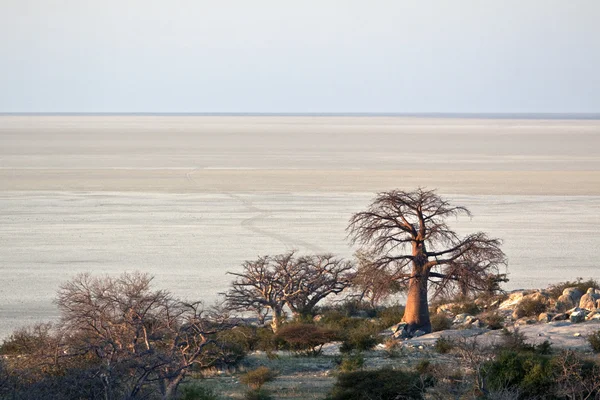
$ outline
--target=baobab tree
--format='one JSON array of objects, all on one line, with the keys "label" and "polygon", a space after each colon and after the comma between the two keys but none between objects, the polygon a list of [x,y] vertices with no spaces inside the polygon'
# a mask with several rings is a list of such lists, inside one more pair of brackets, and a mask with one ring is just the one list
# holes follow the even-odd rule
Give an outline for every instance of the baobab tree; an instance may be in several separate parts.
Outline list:
[{"label": "baobab tree", "polygon": [[445,223],[448,218],[463,215],[472,216],[467,208],[460,206],[453,206],[431,190],[419,189],[411,192],[396,190],[379,193],[366,211],[356,213],[351,217],[347,230],[352,241],[361,245],[363,251],[375,255],[369,266],[373,272],[383,271],[395,280],[408,285],[407,300],[403,321],[407,324],[404,329],[409,336],[417,330],[431,332],[428,303],[430,285],[435,295],[457,291],[461,293],[476,292],[488,288],[491,280],[502,276],[498,269],[506,263],[506,258],[500,247],[501,243],[499,239],[488,238],[486,234],[479,232],[462,238]]},{"label": "baobab tree", "polygon": [[321,255],[310,255],[299,257],[294,263],[290,264],[291,269],[285,272],[291,282],[292,290],[286,297],[286,304],[295,316],[310,316],[314,314],[314,309],[320,301],[331,295],[339,294],[352,285],[352,281],[355,274],[355,265],[350,261],[344,260],[329,254],[323,254]]},{"label": "baobab tree", "polygon": [[274,332],[277,332],[283,320],[285,306],[296,316],[302,316],[311,315],[314,309],[319,302],[328,296],[340,293],[350,286],[354,272],[354,264],[329,254],[319,255],[311,255],[296,257],[293,251],[281,255],[260,257],[256,260],[243,262],[243,273],[229,273],[238,277],[232,283],[232,287],[226,294],[226,300],[228,308],[234,310],[259,312],[265,308],[272,314],[271,326]]}]

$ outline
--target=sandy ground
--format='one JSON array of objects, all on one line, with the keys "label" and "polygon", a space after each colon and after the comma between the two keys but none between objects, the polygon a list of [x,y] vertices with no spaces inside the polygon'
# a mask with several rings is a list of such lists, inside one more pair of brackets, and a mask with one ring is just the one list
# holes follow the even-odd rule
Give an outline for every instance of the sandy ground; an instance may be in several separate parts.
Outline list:
[{"label": "sandy ground", "polygon": [[505,240],[505,250],[510,260],[511,288],[534,287],[579,276],[598,278],[598,266],[590,255],[600,244],[597,228],[600,224],[600,121],[552,121],[339,117],[0,117],[0,338],[17,326],[57,315],[51,302],[60,283],[82,271],[116,273],[138,269],[156,275],[156,285],[183,297],[214,300],[231,279],[224,272],[236,269],[245,258],[292,249],[352,254],[344,233],[349,215],[364,208],[377,190],[423,186],[438,189],[457,203],[469,206],[476,218],[453,223],[462,234],[480,229]]}]

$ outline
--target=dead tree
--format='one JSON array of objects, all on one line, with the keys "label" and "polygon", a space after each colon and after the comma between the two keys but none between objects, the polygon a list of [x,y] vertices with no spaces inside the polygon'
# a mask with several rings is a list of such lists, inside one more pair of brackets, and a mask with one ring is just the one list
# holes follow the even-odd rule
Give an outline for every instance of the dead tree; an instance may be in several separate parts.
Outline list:
[{"label": "dead tree", "polygon": [[367,210],[352,215],[347,230],[353,242],[362,245],[362,250],[377,255],[371,265],[373,273],[382,270],[389,271],[396,281],[407,284],[408,288],[406,308],[403,319],[408,335],[417,330],[431,332],[428,304],[429,290],[432,284],[434,295],[460,290],[462,292],[476,292],[489,286],[490,277],[498,276],[500,267],[505,265],[505,256],[500,247],[501,243],[500,239],[492,239],[480,232],[462,238],[447,225],[446,220],[451,217],[472,215],[465,207],[452,205],[438,196],[435,191],[420,189],[410,192],[396,190],[379,193]]},{"label": "dead tree", "polygon": [[[63,285],[59,291],[57,303],[61,314],[61,328],[70,338],[65,356],[82,356],[92,360],[100,367],[98,373],[105,387],[105,398],[110,399],[124,396],[131,399],[144,397],[157,389],[165,400],[176,397],[177,388],[193,365],[207,366],[214,360],[207,355],[206,348],[213,343],[215,333],[230,327],[229,323],[206,313],[199,302],[188,303],[175,299],[166,291],[152,291],[150,285],[152,278],[145,273],[124,274],[117,278],[106,277],[98,278],[86,274],[80,275]],[[119,388],[120,394],[114,393],[115,388]]]}]

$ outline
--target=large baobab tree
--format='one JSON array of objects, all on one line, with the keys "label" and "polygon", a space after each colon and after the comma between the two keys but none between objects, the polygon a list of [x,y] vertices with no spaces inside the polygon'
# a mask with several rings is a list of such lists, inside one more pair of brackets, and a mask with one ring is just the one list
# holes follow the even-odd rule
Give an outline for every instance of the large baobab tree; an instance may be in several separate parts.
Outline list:
[{"label": "large baobab tree", "polygon": [[396,190],[379,193],[367,210],[352,215],[348,228],[349,236],[353,242],[362,245],[362,250],[376,255],[369,265],[373,272],[384,271],[393,279],[408,286],[406,309],[403,319],[406,333],[410,335],[417,330],[431,332],[428,304],[430,285],[434,296],[455,291],[463,294],[485,290],[493,280],[500,277],[499,268],[506,263],[500,240],[489,238],[481,231],[462,238],[446,224],[446,220],[451,217],[472,215],[465,207],[452,205],[438,196],[435,191],[420,189],[411,192]]}]

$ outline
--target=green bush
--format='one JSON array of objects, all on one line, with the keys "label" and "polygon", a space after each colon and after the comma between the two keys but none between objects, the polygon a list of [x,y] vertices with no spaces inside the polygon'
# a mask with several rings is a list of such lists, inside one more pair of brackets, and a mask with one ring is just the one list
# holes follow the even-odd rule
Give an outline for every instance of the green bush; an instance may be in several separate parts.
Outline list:
[{"label": "green bush", "polygon": [[431,315],[430,319],[432,330],[433,332],[442,331],[449,329],[452,327],[452,320],[443,313],[439,313]]},{"label": "green bush", "polygon": [[265,383],[272,381],[277,377],[277,373],[269,368],[264,366],[262,366],[250,371],[249,371],[240,377],[240,382],[248,386],[253,389],[257,390],[261,388]]},{"label": "green bush", "polygon": [[499,349],[500,351],[504,350],[519,351],[534,351],[536,348],[532,345],[525,342],[526,338],[524,334],[520,332],[518,328],[515,328],[514,331],[510,331],[504,327],[502,331],[501,342]]},{"label": "green bush", "polygon": [[350,354],[344,356],[340,359],[339,366],[340,371],[345,372],[350,372],[355,371],[362,368],[364,365],[365,360],[363,355],[359,352]]},{"label": "green bush", "polygon": [[317,309],[317,314],[325,315],[330,314],[336,314],[344,316],[349,317],[363,316],[368,318],[372,318],[376,317],[378,310],[367,302],[363,302],[355,300],[349,300],[344,302],[333,305],[321,307]]},{"label": "green bush", "polygon": [[600,353],[600,330],[590,334],[587,338],[587,339],[591,346],[594,353]]},{"label": "green bush", "polygon": [[342,343],[339,350],[344,353],[355,351],[366,351],[371,349],[379,343],[380,339],[378,335],[378,330],[376,326],[372,324],[365,324],[360,327],[343,332],[340,335],[342,339]]},{"label": "green bush", "polygon": [[399,305],[390,305],[392,306],[385,307],[378,310],[376,316],[379,320],[378,324],[382,330],[390,327],[400,322],[404,315],[404,307]]},{"label": "green bush", "polygon": [[284,343],[286,348],[299,354],[315,356],[321,353],[322,346],[326,343],[336,340],[339,335],[333,330],[311,324],[293,323],[282,326],[276,335],[276,338],[281,339]]},{"label": "green bush", "polygon": [[272,400],[273,398],[269,392],[265,390],[261,389],[256,389],[258,390],[251,390],[245,393],[244,398],[246,400]]},{"label": "green bush", "polygon": [[384,368],[385,369],[366,371],[358,371],[340,374],[337,379],[327,399],[330,400],[379,400],[402,399],[408,400],[415,399],[423,399],[424,386],[419,374],[414,372],[409,372]]},{"label": "green bush", "polygon": [[179,396],[179,400],[218,400],[219,398],[212,390],[201,386],[193,385],[183,387],[181,391],[181,395]]},{"label": "green bush", "polygon": [[451,351],[455,346],[454,342],[450,339],[442,336],[435,342],[435,346],[434,347],[437,353],[444,354],[445,354]]},{"label": "green bush", "polygon": [[485,364],[483,370],[489,390],[517,389],[522,394],[522,398],[532,398],[536,397],[545,398],[554,391],[555,379],[551,362],[548,357],[529,352],[503,351],[496,358],[496,359]]}]

